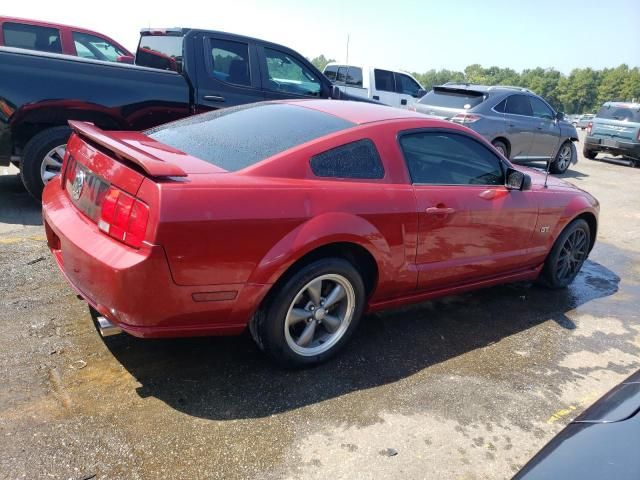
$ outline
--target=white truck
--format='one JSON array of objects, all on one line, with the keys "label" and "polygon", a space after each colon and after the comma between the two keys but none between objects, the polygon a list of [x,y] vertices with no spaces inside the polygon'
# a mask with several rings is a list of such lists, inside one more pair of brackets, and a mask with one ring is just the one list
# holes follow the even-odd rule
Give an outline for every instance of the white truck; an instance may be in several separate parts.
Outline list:
[{"label": "white truck", "polygon": [[323,71],[324,75],[336,86],[342,91],[351,95],[375,100],[387,105],[402,108],[407,108],[427,93],[417,80],[408,73],[395,70],[376,67],[359,66],[336,63],[328,63]]}]

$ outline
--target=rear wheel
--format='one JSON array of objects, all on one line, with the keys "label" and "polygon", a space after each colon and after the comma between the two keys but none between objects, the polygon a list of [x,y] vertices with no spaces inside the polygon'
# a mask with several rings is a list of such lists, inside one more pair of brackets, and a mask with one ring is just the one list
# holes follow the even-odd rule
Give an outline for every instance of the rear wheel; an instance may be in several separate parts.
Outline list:
[{"label": "rear wheel", "polygon": [[66,126],[60,126],[47,129],[37,134],[29,140],[25,147],[20,166],[20,171],[22,180],[28,192],[35,198],[40,200],[45,184],[60,172],[68,138],[71,132],[70,128]]},{"label": "rear wheel", "polygon": [[346,343],[356,327],[365,305],[365,289],[361,276],[351,263],[339,258],[329,258],[314,262],[302,268],[276,289],[253,319],[250,330],[260,348],[283,367],[301,367],[321,363],[337,353]]},{"label": "rear wheel", "polygon": [[567,141],[562,144],[555,158],[551,164],[550,169],[551,173],[557,174],[561,174],[565,172],[568,168],[571,163],[575,160],[577,154],[575,146],[572,141]]},{"label": "rear wheel", "polygon": [[499,151],[505,158],[509,158],[509,154],[508,149],[506,145],[503,141],[498,140],[494,140],[492,143],[495,149]]},{"label": "rear wheel", "polygon": [[597,151],[587,149],[586,147],[587,146],[583,147],[583,156],[588,159],[590,159],[592,160],[596,158],[597,152]]},{"label": "rear wheel", "polygon": [[551,288],[563,288],[570,284],[576,277],[588,255],[589,251],[591,233],[588,225],[586,221],[582,219],[576,219],[565,228],[556,240],[553,247],[546,260],[540,278],[541,282]]}]

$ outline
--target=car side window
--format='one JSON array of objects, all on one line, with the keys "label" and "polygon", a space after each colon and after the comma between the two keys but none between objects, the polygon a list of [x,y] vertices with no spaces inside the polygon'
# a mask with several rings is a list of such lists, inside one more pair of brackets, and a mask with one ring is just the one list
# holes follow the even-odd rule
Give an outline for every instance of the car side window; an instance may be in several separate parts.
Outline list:
[{"label": "car side window", "polygon": [[217,39],[211,39],[210,43],[212,63],[212,75],[217,79],[231,84],[247,86],[251,86],[251,81],[249,63],[249,49],[247,43]]},{"label": "car side window", "polygon": [[347,71],[347,67],[346,66],[342,66],[338,68],[336,79],[336,83],[340,83],[344,84],[346,80]]},{"label": "car side window", "polygon": [[420,85],[407,75],[399,73],[395,73],[395,84],[397,93],[410,95],[414,97],[417,97],[419,89],[421,88]]},{"label": "car side window", "polygon": [[335,65],[331,65],[326,67],[323,73],[329,80],[333,82],[336,81],[338,67]]},{"label": "car side window", "polygon": [[376,90],[382,91],[395,92],[395,87],[394,74],[390,71],[375,69],[374,74],[375,86]]},{"label": "car side window", "polygon": [[552,120],[554,117],[554,113],[546,103],[536,97],[529,97],[531,104],[533,115],[535,117],[547,119]]},{"label": "car side window", "polygon": [[125,52],[103,38],[81,32],[73,32],[72,35],[74,43],[76,48],[76,52],[79,57],[107,61],[116,62],[119,56],[125,55]]},{"label": "car side window", "polygon": [[405,134],[400,137],[400,143],[413,184],[444,185],[504,185],[504,175],[499,158],[485,146],[478,141],[466,135],[452,132],[432,131]]},{"label": "car side window", "polygon": [[359,87],[363,87],[363,80],[362,69],[359,67],[355,67],[351,66],[348,70],[346,80],[347,85]]},{"label": "car side window", "polygon": [[500,102],[494,107],[493,108],[496,112],[501,113],[505,113],[507,99],[505,99]]},{"label": "car side window", "polygon": [[14,47],[53,53],[62,53],[62,48],[59,30],[54,28],[23,24],[11,22],[7,22],[3,24],[4,45],[8,47]]},{"label": "car side window", "polygon": [[266,88],[289,93],[314,97],[319,97],[321,92],[321,82],[311,70],[296,59],[286,53],[266,47],[264,48],[267,72],[267,83]]},{"label": "car side window", "polygon": [[532,110],[531,105],[527,96],[519,94],[508,96],[504,113],[513,114],[527,116],[532,116]]},{"label": "car side window", "polygon": [[326,151],[312,157],[310,163],[313,174],[318,177],[356,179],[380,179],[384,177],[384,168],[380,159],[377,149],[371,140],[367,139],[358,140]]}]

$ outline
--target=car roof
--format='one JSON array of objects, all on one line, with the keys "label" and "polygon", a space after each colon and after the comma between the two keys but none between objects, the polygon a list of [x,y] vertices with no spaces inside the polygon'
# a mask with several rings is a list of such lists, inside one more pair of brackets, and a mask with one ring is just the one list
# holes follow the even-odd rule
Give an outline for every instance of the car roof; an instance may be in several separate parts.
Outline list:
[{"label": "car roof", "polygon": [[426,117],[422,114],[404,109],[364,102],[336,100],[284,100],[279,103],[286,103],[312,109],[318,111],[335,116],[359,125],[368,123],[399,119],[425,119]]}]

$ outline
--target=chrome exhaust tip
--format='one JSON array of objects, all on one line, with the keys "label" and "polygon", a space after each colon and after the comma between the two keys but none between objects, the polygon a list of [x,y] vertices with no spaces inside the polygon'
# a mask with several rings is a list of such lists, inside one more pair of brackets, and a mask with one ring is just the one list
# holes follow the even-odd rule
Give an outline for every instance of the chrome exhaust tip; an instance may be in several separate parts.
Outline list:
[{"label": "chrome exhaust tip", "polygon": [[98,329],[102,337],[106,337],[122,333],[122,329],[116,325],[111,322],[103,316],[97,316],[96,319]]}]

